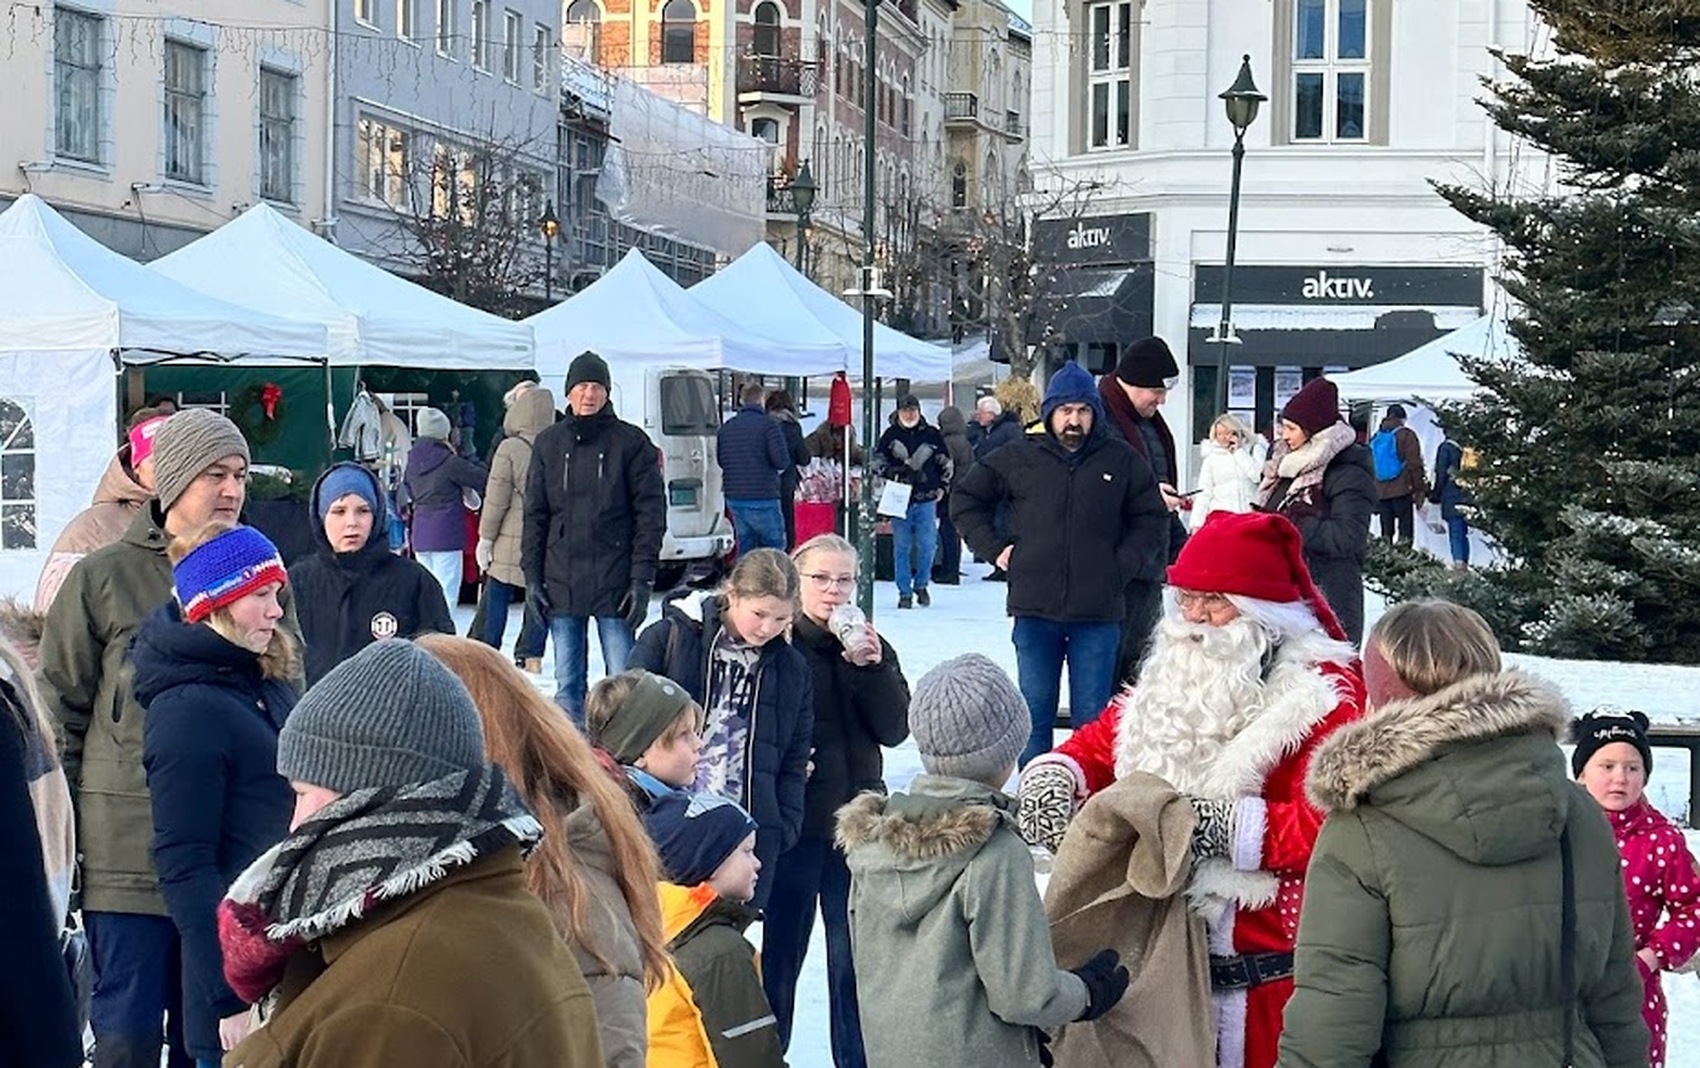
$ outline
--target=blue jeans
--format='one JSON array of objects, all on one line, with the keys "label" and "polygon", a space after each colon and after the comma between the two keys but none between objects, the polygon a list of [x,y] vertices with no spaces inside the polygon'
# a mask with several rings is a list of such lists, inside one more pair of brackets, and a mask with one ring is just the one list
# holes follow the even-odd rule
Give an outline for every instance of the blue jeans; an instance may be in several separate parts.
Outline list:
[{"label": "blue jeans", "polygon": [[[585,727],[584,708],[588,678],[588,617],[553,615],[550,620],[550,636],[554,644],[556,691],[555,700],[581,730]],[[613,675],[625,670],[634,642],[632,631],[622,616],[597,616],[595,620],[601,645],[605,675]]]},{"label": "blue jeans", "polygon": [[[510,607],[516,601],[525,602],[525,588],[487,577],[485,581],[485,632],[481,637],[485,643],[497,649],[502,647]],[[515,656],[519,658],[541,657],[544,646],[544,633],[541,619],[525,604],[522,619],[522,626],[515,648]]]},{"label": "blue jeans", "polygon": [[905,517],[891,519],[894,576],[900,596],[910,596],[913,589],[926,589],[930,579],[938,537],[937,500],[910,504]]},{"label": "blue jeans", "polygon": [[1470,556],[1468,521],[1464,517],[1456,515],[1445,520],[1447,526],[1450,551],[1453,563],[1468,565]]},{"label": "blue jeans", "polygon": [[95,976],[91,1000],[91,1027],[95,1040],[93,1063],[97,1068],[161,1068],[161,1048],[169,1043],[169,1068],[186,1068],[193,1063],[183,1043],[183,997],[179,933],[169,917],[136,914],[85,911],[84,918]]},{"label": "blue jeans", "polygon": [[782,552],[786,550],[786,535],[783,512],[778,500],[729,500],[726,503],[732,517],[739,556],[757,548],[773,548]]},{"label": "blue jeans", "polygon": [[1075,730],[1096,719],[1113,694],[1121,625],[1113,622],[1058,622],[1031,616],[1016,616],[1011,637],[1016,650],[1019,686],[1030,712],[1032,732],[1020,764],[1052,749],[1062,666],[1066,660],[1069,672],[1069,705],[1071,725]]},{"label": "blue jeans", "polygon": [[764,989],[775,1016],[782,1050],[788,1049],[793,1027],[797,986],[813,930],[817,898],[825,929],[831,1046],[835,1068],[865,1068],[866,1062],[857,998],[848,919],[848,898],[851,878],[844,856],[826,836],[806,834],[777,860],[763,928],[762,971]]}]

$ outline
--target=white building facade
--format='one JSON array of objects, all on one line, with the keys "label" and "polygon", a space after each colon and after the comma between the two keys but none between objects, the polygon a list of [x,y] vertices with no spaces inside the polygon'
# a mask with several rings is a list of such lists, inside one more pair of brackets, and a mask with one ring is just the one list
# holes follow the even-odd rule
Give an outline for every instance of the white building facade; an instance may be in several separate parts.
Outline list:
[{"label": "white building facade", "polygon": [[1431,182],[1527,190],[1548,180],[1546,163],[1496,129],[1476,102],[1484,93],[1479,79],[1500,75],[1489,46],[1539,51],[1547,35],[1519,0],[1035,0],[1032,149],[1035,180],[1098,184],[1077,215],[1037,228],[1039,244],[1056,250],[1059,266],[1046,320],[1033,337],[1053,359],[1074,357],[1096,373],[1112,369],[1120,347],[1150,332],[1167,339],[1183,371],[1164,412],[1181,442],[1196,441],[1216,412],[1218,344],[1210,340],[1220,317],[1234,133],[1218,95],[1234,82],[1245,55],[1267,100],[1247,133],[1231,305],[1238,343],[1228,346],[1230,408],[1266,432],[1288,396],[1318,373],[1381,363],[1478,316],[1495,303],[1496,242],[1445,204]]}]

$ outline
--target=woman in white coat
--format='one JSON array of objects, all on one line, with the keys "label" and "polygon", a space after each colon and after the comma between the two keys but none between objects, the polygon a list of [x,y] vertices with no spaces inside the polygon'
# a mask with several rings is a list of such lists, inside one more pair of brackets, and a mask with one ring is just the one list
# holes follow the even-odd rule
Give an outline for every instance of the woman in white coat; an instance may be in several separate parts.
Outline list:
[{"label": "woman in white coat", "polygon": [[1225,414],[1214,420],[1206,437],[1199,445],[1201,461],[1196,495],[1191,501],[1190,526],[1195,530],[1202,526],[1207,516],[1215,511],[1249,512],[1258,487],[1263,458],[1248,428],[1236,416]]}]

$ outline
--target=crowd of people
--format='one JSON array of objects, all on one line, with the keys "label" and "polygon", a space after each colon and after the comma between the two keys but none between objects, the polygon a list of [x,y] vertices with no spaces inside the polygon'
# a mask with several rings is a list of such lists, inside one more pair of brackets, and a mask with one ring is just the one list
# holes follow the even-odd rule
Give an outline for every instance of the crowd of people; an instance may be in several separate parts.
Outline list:
[{"label": "crowd of people", "polygon": [[[408,494],[415,516],[483,498],[475,549],[488,583],[476,634],[455,636],[447,522],[409,558],[392,552],[382,482],[356,463],[331,466],[306,501],[319,551],[293,565],[242,517],[250,448],[233,423],[199,408],[136,419],[91,516],[51,558],[38,632],[14,613],[0,642],[0,818],[13,962],[0,971],[1,1064],[82,1065],[86,1025],[96,1068],[168,1064],[781,1066],[797,1052],[798,990],[818,913],[824,927],[831,1059],[840,1068],[918,1064],[1183,1066],[1663,1065],[1667,1033],[1660,973],[1694,966],[1700,946],[1700,872],[1678,829],[1644,797],[1653,757],[1642,714],[1601,708],[1577,719],[1552,687],[1505,664],[1477,614],[1438,600],[1395,605],[1363,636],[1362,556],[1378,507],[1396,536],[1413,502],[1442,490],[1380,454],[1411,462],[1396,414],[1382,443],[1358,441],[1325,377],[1290,399],[1267,457],[1243,423],[1219,418],[1201,446],[1199,494],[1179,490],[1182,462],[1160,410],[1177,369],[1166,344],[1138,342],[1099,380],[1071,362],[1055,370],[1030,422],[990,398],[930,423],[907,395],[869,456],[881,476],[908,489],[890,524],[899,607],[927,606],[938,536],[956,537],[1005,579],[1018,679],[975,652],[934,664],[911,685],[896,649],[853,605],[863,560],[844,537],[785,529],[786,498],[811,453],[788,399],[750,390],[720,439],[742,552],[720,587],[668,598],[650,622],[665,501],[651,441],[610,407],[608,366],[591,352],[572,361],[560,419],[545,386],[516,389],[490,471],[448,448],[446,429],[423,417]],[[508,607],[523,596],[530,627],[556,644],[554,701],[524,674],[537,645],[501,652]],[[888,793],[882,752],[912,738],[925,774]],[[588,678],[589,621],[603,643],[604,678]],[[1073,732],[1054,736],[1065,665]],[[1053,872],[1041,898],[1035,858]]]}]

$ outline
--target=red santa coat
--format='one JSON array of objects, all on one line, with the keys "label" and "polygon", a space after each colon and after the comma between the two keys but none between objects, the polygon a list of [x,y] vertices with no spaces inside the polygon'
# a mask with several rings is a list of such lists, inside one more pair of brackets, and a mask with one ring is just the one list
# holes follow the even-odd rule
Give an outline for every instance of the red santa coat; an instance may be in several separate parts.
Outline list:
[{"label": "red santa coat", "polygon": [[[1361,671],[1350,646],[1319,637],[1287,642],[1262,687],[1263,700],[1231,724],[1211,724],[1143,705],[1136,690],[1121,693],[1098,719],[1028,766],[1055,762],[1074,772],[1079,802],[1134,769],[1159,775],[1187,794],[1235,802],[1232,856],[1198,863],[1188,893],[1192,905],[1207,921],[1213,955],[1293,951],[1305,873],[1324,815],[1305,797],[1304,784],[1313,749],[1332,731],[1362,715],[1366,703]],[[1275,1064],[1284,1006],[1293,989],[1290,977],[1252,989],[1215,994],[1219,1068],[1270,1068]]]}]

